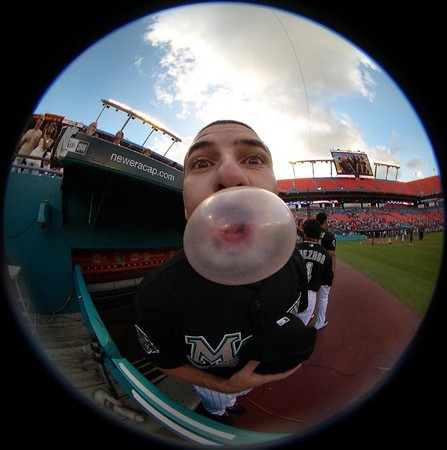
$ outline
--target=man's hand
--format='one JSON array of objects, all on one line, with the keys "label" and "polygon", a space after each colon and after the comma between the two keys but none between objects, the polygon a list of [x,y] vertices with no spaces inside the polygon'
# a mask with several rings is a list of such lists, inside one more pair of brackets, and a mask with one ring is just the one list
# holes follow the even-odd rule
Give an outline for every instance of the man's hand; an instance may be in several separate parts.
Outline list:
[{"label": "man's hand", "polygon": [[174,369],[165,369],[159,368],[163,373],[186,382],[224,393],[228,394],[241,392],[245,390],[261,386],[267,383],[277,381],[286,378],[295,372],[302,364],[300,364],[293,368],[284,372],[273,374],[261,374],[254,372],[260,363],[259,361],[251,360],[240,370],[234,374],[228,379],[212,374],[194,367],[189,363]]},{"label": "man's hand", "polygon": [[284,372],[273,374],[260,374],[255,372],[255,369],[259,366],[260,362],[251,359],[243,368],[237,372],[230,378],[226,382],[222,387],[222,392],[229,393],[234,393],[261,386],[267,383],[278,381],[288,377],[301,367],[302,363],[301,363],[295,367]]}]

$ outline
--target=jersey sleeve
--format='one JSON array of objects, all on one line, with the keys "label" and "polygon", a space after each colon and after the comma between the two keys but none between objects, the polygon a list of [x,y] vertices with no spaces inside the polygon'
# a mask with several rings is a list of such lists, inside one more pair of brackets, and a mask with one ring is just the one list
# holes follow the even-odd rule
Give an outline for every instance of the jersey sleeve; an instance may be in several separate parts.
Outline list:
[{"label": "jersey sleeve", "polygon": [[335,251],[336,249],[336,239],[335,235],[331,232],[325,232],[322,242],[323,247],[327,250],[331,251]]},{"label": "jersey sleeve", "polygon": [[169,303],[167,299],[169,292],[164,285],[164,283],[157,280],[144,279],[137,292],[135,299],[136,322],[135,326],[138,339],[147,357],[152,364],[163,369],[172,369],[186,364],[188,361],[175,344],[179,341],[175,331],[178,327],[175,322],[176,318],[175,312],[169,310]]}]

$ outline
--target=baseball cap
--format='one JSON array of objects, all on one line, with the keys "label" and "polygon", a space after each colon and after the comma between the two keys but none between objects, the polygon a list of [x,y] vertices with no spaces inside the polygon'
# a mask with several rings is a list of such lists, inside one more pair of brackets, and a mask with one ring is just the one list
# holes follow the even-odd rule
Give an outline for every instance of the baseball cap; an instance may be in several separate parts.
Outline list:
[{"label": "baseball cap", "polygon": [[309,358],[313,351],[316,343],[317,331],[315,327],[311,326],[306,326],[296,315],[287,313],[274,320],[263,325],[245,344],[239,352],[239,366],[242,367],[250,360],[255,360],[261,362],[254,372],[262,374],[273,374],[286,371],[296,366]]}]

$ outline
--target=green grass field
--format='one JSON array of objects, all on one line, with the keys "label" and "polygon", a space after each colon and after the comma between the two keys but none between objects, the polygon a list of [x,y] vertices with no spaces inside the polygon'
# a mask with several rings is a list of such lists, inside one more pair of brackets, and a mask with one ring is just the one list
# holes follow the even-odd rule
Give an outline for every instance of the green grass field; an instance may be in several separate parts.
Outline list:
[{"label": "green grass field", "polygon": [[425,313],[431,300],[440,272],[443,242],[443,233],[426,233],[421,241],[416,233],[411,247],[408,240],[404,241],[392,239],[390,245],[387,239],[375,239],[372,245],[371,240],[359,241],[338,241],[336,253],[338,258],[366,275],[381,285],[408,305],[422,317]]}]

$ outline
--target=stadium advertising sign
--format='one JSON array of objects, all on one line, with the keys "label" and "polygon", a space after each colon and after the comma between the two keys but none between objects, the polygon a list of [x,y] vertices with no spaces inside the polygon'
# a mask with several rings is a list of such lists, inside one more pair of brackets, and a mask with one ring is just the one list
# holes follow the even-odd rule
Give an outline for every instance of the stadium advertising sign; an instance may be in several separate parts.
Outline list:
[{"label": "stadium advertising sign", "polygon": [[332,155],[336,169],[338,175],[352,176],[357,177],[362,176],[369,177],[373,177],[373,173],[371,167],[368,157],[365,152],[358,152],[335,150],[331,150]]},{"label": "stadium advertising sign", "polygon": [[69,129],[67,135],[63,135],[61,140],[57,147],[56,152],[58,159],[64,159],[67,163],[77,161],[94,166],[111,169],[128,175],[132,175],[163,186],[174,188],[178,190],[182,190],[183,173],[175,168],[139,153],[104,140],[79,132],[72,135]]}]

